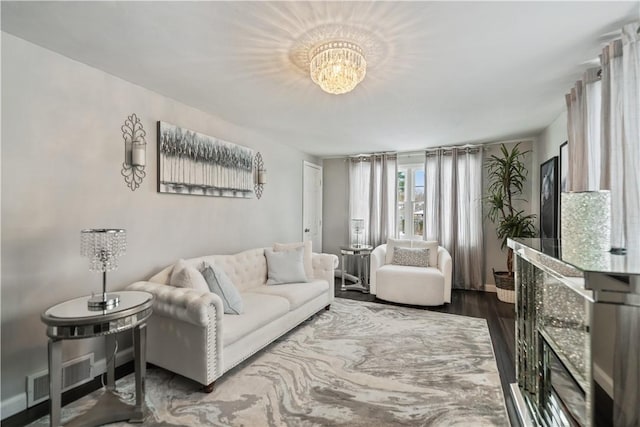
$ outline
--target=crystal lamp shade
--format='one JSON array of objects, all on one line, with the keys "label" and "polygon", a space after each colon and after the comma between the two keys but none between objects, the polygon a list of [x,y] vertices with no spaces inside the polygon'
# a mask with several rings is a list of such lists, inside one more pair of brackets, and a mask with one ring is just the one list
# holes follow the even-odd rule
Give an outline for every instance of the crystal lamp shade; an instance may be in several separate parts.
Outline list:
[{"label": "crystal lamp shade", "polygon": [[89,258],[90,271],[96,271],[103,272],[115,270],[118,267],[117,258],[125,254],[126,250],[126,231],[121,229],[87,229],[81,231],[81,255]]},{"label": "crystal lamp shade", "polygon": [[320,45],[311,51],[310,71],[311,79],[326,92],[333,94],[341,94],[346,93],[352,90],[364,79],[366,72],[366,61],[360,47],[354,43],[343,41],[331,41]]}]

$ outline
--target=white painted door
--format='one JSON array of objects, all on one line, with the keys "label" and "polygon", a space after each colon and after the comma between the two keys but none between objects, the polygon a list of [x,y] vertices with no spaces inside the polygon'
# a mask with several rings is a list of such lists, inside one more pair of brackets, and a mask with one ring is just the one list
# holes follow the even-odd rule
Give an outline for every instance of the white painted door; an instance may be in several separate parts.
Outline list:
[{"label": "white painted door", "polygon": [[311,240],[313,243],[313,251],[318,253],[322,252],[322,167],[305,161],[303,167],[303,240]]}]

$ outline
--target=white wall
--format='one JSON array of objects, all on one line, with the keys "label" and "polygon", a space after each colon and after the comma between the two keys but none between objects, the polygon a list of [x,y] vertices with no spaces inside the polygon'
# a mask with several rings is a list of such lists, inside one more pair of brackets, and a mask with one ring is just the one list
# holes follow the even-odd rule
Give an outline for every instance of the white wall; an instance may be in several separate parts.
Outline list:
[{"label": "white wall", "polygon": [[[101,289],[101,276],[88,271],[88,262],[79,256],[80,230],[84,228],[117,227],[127,229],[128,248],[118,270],[108,274],[108,289],[118,290],[135,281],[143,279],[179,258],[207,254],[230,253],[279,241],[300,241],[302,226],[302,160],[319,163],[318,159],[183,104],[2,32],[2,233],[1,238],[2,378],[1,395],[3,403],[10,401],[19,407],[24,402],[25,376],[47,367],[47,341],[40,315],[48,306]],[[156,193],[156,120],[165,121],[252,148],[262,153],[269,175],[262,199],[242,199],[164,194]],[[126,186],[120,172],[123,160],[124,145],[120,128],[127,116],[135,112],[140,117],[147,134],[147,176],[140,189],[133,192]],[[94,350],[98,359],[103,357],[102,341],[65,342],[64,360]],[[11,415],[4,404],[2,418]]]}]

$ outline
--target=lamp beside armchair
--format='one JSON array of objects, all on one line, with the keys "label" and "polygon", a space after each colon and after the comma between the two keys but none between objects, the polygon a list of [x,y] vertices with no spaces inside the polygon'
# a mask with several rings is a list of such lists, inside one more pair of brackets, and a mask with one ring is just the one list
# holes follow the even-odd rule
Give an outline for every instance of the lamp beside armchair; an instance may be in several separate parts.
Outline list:
[{"label": "lamp beside armchair", "polygon": [[[434,241],[429,242],[406,240],[388,239],[388,242],[375,248],[371,255],[370,268],[370,292],[380,299],[392,302],[415,305],[436,306],[451,302],[452,264],[452,259],[447,250]],[[404,248],[419,249],[428,257],[428,262],[418,265],[403,265],[402,259],[398,256]],[[395,248],[402,248],[394,257]]]}]

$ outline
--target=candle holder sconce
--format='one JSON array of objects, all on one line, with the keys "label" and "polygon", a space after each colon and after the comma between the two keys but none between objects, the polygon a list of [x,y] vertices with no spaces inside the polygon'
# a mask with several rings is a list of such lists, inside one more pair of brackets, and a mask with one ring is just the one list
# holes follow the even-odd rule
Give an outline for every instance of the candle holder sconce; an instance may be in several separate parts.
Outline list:
[{"label": "candle holder sconce", "polygon": [[134,191],[139,187],[146,175],[145,169],[146,163],[146,149],[147,143],[145,139],[146,133],[138,116],[134,113],[126,119],[124,124],[121,128],[125,146],[125,158],[121,173],[130,189]]},{"label": "candle holder sconce", "polygon": [[260,199],[262,195],[264,185],[266,184],[266,171],[261,153],[257,152],[254,158],[254,190],[257,198]]}]

